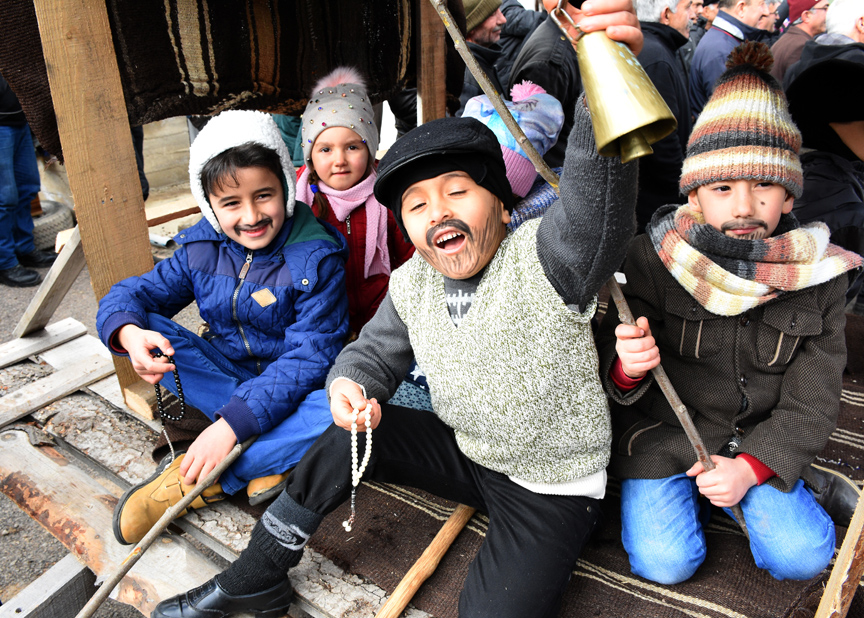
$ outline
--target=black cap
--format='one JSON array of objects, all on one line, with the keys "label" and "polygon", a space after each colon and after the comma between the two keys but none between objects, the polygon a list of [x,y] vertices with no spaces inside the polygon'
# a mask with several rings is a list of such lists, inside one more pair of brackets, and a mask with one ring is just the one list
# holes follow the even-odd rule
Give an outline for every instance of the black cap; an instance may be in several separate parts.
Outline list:
[{"label": "black cap", "polygon": [[508,212],[512,212],[514,201],[512,190],[507,177],[500,144],[492,131],[477,119],[449,117],[430,121],[412,130],[396,141],[379,162],[374,190],[376,199],[393,212],[396,221],[406,238],[408,237],[402,222],[401,205],[402,195],[412,184],[454,170],[459,170],[467,172],[477,184],[487,189],[501,200]]}]

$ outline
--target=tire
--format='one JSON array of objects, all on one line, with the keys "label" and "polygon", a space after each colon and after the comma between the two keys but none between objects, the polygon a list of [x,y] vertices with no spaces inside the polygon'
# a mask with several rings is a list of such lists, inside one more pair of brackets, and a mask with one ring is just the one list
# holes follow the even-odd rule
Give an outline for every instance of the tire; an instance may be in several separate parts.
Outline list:
[{"label": "tire", "polygon": [[34,242],[36,250],[54,250],[57,233],[74,227],[75,223],[73,210],[58,202],[45,200],[40,203],[44,214],[34,218]]}]

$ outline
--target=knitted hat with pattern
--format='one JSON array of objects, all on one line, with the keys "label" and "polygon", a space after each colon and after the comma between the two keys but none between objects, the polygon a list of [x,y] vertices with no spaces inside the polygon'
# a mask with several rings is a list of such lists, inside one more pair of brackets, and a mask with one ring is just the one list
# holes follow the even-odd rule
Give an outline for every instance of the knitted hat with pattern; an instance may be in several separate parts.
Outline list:
[{"label": "knitted hat with pattern", "polygon": [[314,143],[320,134],[328,128],[343,127],[353,130],[364,142],[368,147],[371,159],[375,158],[378,146],[378,129],[374,122],[372,105],[366,91],[365,83],[357,71],[349,67],[339,67],[320,80],[314,89],[302,117],[301,128],[304,161],[309,165]]},{"label": "knitted hat with pattern", "polygon": [[[541,88],[528,80],[514,86],[511,92],[512,101],[504,101],[517,123],[542,157],[556,143],[564,121],[563,109],[559,101]],[[533,185],[538,173],[485,94],[471,99],[466,103],[462,118],[475,118],[491,129],[500,143],[507,171],[507,178],[515,195],[525,197]]]},{"label": "knitted hat with pattern", "polygon": [[745,42],[734,49],[727,61],[727,70],[717,81],[714,92],[694,125],[688,144],[679,186],[683,195],[700,186],[718,181],[745,179],[765,180],[781,185],[796,198],[801,196],[803,189],[802,169],[798,153],[801,146],[801,135],[791,118],[785,96],[777,81],[767,72],[774,61],[766,44],[755,42]]},{"label": "knitted hat with pattern", "polygon": [[255,143],[275,151],[279,156],[282,167],[283,176],[282,180],[286,204],[286,218],[292,217],[294,212],[296,171],[277,125],[269,114],[256,111],[233,110],[223,112],[209,121],[196,137],[190,148],[189,159],[190,189],[203,215],[218,233],[223,232],[201,184],[201,172],[208,161],[225,151],[249,143]]},{"label": "knitted hat with pattern", "polygon": [[502,3],[502,0],[463,0],[463,6],[465,11],[467,32],[469,33],[477,27],[498,9]]}]

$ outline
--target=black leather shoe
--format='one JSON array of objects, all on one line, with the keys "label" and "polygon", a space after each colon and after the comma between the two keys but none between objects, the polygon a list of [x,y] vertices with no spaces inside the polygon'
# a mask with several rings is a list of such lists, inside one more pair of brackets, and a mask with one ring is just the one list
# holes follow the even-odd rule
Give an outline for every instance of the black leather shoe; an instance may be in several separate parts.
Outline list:
[{"label": "black leather shoe", "polygon": [[41,284],[42,278],[38,272],[23,267],[19,264],[12,268],[0,270],[0,283],[13,287],[31,287]]},{"label": "black leather shoe", "polygon": [[293,599],[293,588],[287,579],[283,582],[267,590],[257,593],[245,595],[230,595],[221,588],[215,578],[200,586],[185,593],[168,599],[158,604],[151,614],[151,618],[221,618],[243,612],[253,613],[259,618],[278,618],[286,614]]},{"label": "black leather shoe", "polygon": [[817,502],[838,526],[848,527],[850,523],[859,499],[861,491],[853,481],[841,473],[819,466],[812,464],[801,474],[806,486],[812,491]]},{"label": "black leather shoe", "polygon": [[29,253],[23,254],[17,254],[17,259],[22,266],[39,268],[51,266],[54,262],[56,260],[57,254],[48,251],[34,250]]}]

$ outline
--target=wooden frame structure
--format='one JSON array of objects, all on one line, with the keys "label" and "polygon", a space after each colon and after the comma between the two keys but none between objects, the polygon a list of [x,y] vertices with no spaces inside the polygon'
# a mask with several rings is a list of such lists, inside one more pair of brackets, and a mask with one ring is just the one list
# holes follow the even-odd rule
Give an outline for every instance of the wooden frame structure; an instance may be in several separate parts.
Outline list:
[{"label": "wooden frame structure", "polygon": [[[95,295],[101,298],[116,281],[151,270],[152,264],[145,213],[105,3],[82,0],[34,0],[60,136],[64,147],[70,186],[74,194],[80,234],[74,233],[14,332],[19,339],[0,348],[0,359],[11,363],[80,335],[80,325],[59,322],[45,331],[47,322],[87,260]],[[69,615],[85,604],[95,581],[91,571],[70,555],[0,609],[0,618]],[[445,30],[431,3],[419,0],[422,53],[418,55],[418,109],[423,122],[445,115],[444,64]],[[843,618],[864,572],[864,501],[862,497],[817,612],[817,618]],[[65,395],[110,373],[109,362],[94,356],[92,371],[83,382],[63,378],[60,390],[43,388],[35,396],[0,399],[0,427],[38,408],[62,391]],[[117,379],[128,400],[134,394],[137,377],[127,360],[113,357]],[[120,591],[120,598],[147,608],[139,583],[133,579]],[[103,551],[95,565],[109,568],[111,551],[107,543],[94,543]],[[306,607],[313,615],[325,617],[329,613],[311,606]],[[213,568],[202,562],[199,567],[205,571]],[[34,459],[34,468],[45,467]],[[46,467],[44,475],[55,473]]]}]

